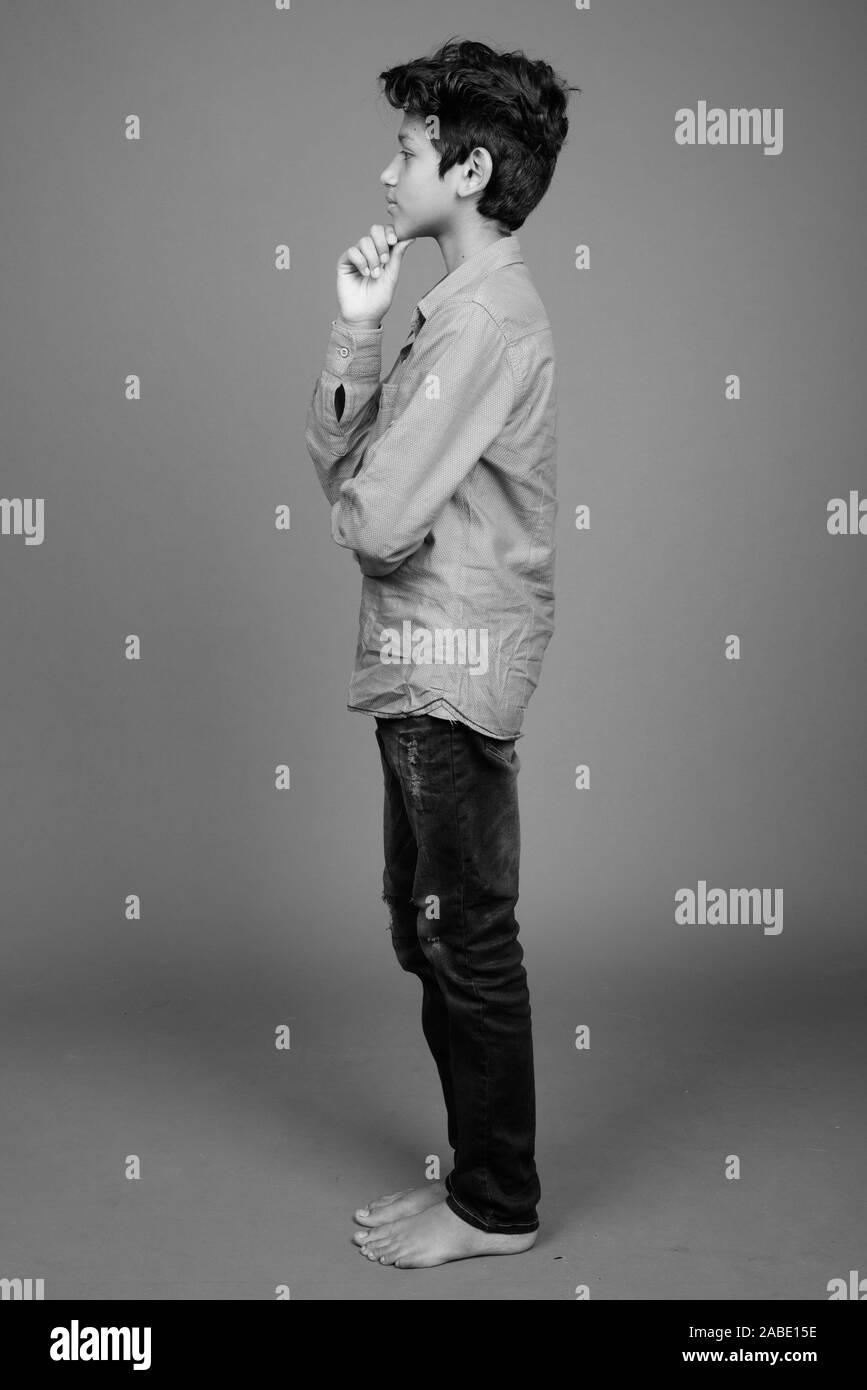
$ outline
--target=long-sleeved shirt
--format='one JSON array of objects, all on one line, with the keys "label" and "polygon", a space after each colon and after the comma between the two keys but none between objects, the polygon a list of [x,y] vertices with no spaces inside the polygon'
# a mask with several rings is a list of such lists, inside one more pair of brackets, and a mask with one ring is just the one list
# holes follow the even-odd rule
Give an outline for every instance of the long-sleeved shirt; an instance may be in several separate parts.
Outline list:
[{"label": "long-sleeved shirt", "polygon": [[356,658],[346,707],[382,717],[427,713],[456,718],[492,738],[517,738],[554,626],[557,374],[551,326],[523,259],[517,235],[511,234],[476,252],[447,274],[417,303],[408,339],[385,380],[380,381],[382,328],[352,327],[334,319],[323,366],[309,403],[305,441],[331,509],[332,539],[353,552],[363,575]]}]

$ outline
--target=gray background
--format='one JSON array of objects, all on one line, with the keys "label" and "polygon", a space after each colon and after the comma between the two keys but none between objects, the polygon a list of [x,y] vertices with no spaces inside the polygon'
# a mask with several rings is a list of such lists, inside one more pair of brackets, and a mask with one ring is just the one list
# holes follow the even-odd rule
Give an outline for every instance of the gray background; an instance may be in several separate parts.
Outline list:
[{"label": "gray background", "polygon": [[[864,12],[860,2],[630,0],[576,12],[569,3],[295,3],[286,14],[254,1],[3,3],[0,50],[2,495],[45,498],[45,544],[0,536],[2,704],[3,1277],[45,1277],[47,1298],[269,1298],[285,1282],[295,1298],[568,1298],[584,1282],[596,1298],[825,1298],[828,1279],[865,1266],[864,622],[866,538],[827,535],[828,498],[865,489]],[[376,73],[456,34],[548,58],[572,85],[570,132],[549,192],[517,236],[554,328],[560,376],[557,627],[519,745],[523,846],[519,916],[535,1015],[542,1237],[531,1254],[412,1272],[371,1266],[351,1248],[352,1212],[365,1198],[422,1180],[426,1154],[449,1163],[439,1086],[418,1025],[419,987],[393,960],[380,893],[382,784],[372,718],[345,710],[361,586],[356,564],[330,540],[329,511],[303,444],[304,417],[336,314],[335,260],[385,214],[379,175],[393,156],[400,118],[377,93]],[[702,878],[711,886],[783,888],[785,928],[676,926],[673,894]],[[677,146],[674,111],[707,104],[784,108],[784,149]],[[445,271],[435,242],[410,247],[384,334],[384,373],[404,341],[415,302]],[[742,401],[723,399],[727,373],[741,374]],[[141,894],[142,921],[124,920],[126,894]],[[126,374],[141,375],[143,400],[124,400]],[[126,634],[141,636],[143,660],[124,660]],[[576,764],[591,765],[591,791],[574,790]],[[575,245],[588,242],[592,269],[573,269]],[[573,529],[577,504],[590,504],[592,530]],[[123,138],[129,112],[143,120],[141,142]],[[274,246],[291,246],[291,271],[274,269]],[[740,634],[742,660],[724,659],[726,634]],[[142,1156],[142,1181],[123,1177],[129,1153]],[[291,792],[274,790],[279,763],[291,765]],[[572,1046],[578,1024],[591,1026],[590,1052]],[[291,1050],[273,1048],[279,1024],[292,1026]],[[741,1156],[741,1181],[722,1176],[730,1153]],[[274,530],[279,505],[291,506],[291,532]]]}]

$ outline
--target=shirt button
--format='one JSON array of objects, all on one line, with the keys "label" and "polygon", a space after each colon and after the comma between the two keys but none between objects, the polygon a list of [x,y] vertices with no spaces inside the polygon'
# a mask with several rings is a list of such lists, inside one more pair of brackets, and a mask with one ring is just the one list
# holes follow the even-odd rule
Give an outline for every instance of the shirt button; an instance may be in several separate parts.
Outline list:
[{"label": "shirt button", "polygon": [[349,354],[349,349],[344,346],[339,348],[339,355],[346,358]]}]

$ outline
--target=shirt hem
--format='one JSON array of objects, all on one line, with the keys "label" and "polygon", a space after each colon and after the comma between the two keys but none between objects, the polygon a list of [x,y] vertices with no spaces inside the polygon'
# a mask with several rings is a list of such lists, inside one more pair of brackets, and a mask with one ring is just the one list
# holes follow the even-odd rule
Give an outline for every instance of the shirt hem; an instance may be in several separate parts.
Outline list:
[{"label": "shirt hem", "polygon": [[[388,712],[358,705],[347,703],[346,708],[351,711],[364,713],[375,717],[396,719],[413,715],[421,715],[429,712],[431,705],[447,703],[440,699],[429,701],[427,705],[418,707],[411,710],[396,712]],[[520,732],[505,734],[497,734],[485,727],[472,720],[462,712],[455,711],[455,722],[462,722],[478,733],[488,738],[503,740],[517,740],[524,735]],[[455,708],[449,705],[449,709]]]}]

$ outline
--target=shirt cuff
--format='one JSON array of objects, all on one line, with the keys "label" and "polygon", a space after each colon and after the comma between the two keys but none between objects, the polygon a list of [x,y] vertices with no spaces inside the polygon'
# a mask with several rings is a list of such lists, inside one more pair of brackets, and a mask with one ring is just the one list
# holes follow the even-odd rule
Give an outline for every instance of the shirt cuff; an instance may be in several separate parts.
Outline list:
[{"label": "shirt cuff", "polygon": [[326,351],[325,368],[337,376],[368,377],[379,379],[381,369],[382,327],[374,328],[348,325],[336,318],[332,321],[331,332]]}]

